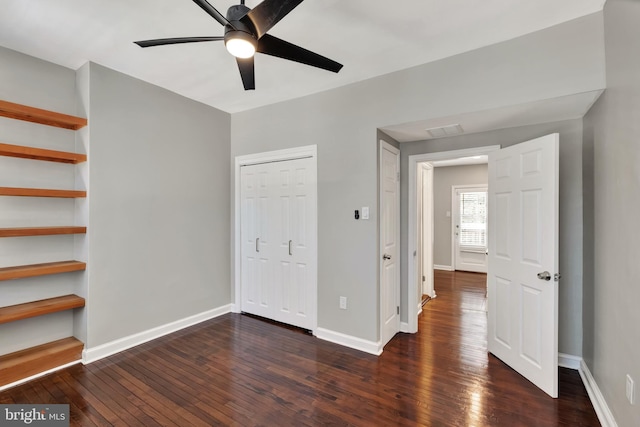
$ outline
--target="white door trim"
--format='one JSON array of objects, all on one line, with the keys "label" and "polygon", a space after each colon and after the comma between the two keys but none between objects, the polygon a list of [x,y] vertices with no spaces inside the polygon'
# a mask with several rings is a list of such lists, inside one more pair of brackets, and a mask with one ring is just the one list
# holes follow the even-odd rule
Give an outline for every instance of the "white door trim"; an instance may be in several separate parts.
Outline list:
[{"label": "white door trim", "polygon": [[[396,155],[398,177],[396,183],[396,192],[397,198],[396,207],[396,217],[397,223],[395,228],[396,240],[396,253],[391,255],[395,257],[396,267],[396,283],[397,303],[399,308],[401,304],[401,296],[400,287],[401,279],[400,254],[401,250],[400,239],[400,190],[400,150],[392,145],[381,139],[378,151],[378,213],[378,241],[379,245],[378,258],[378,291],[379,303],[378,307],[379,327],[379,338],[383,348],[386,343],[383,334],[384,327],[383,304],[383,290],[382,281],[384,264],[382,261],[384,250],[383,233],[384,219],[382,204],[384,188],[384,175],[382,169],[382,155],[384,149]],[[397,329],[395,333],[400,332],[401,315],[398,313]]]},{"label": "white door trim", "polygon": [[[418,175],[418,186],[417,190],[421,194],[416,194],[421,206],[417,206],[419,215],[417,221],[419,232],[418,260],[419,260],[418,271],[418,288],[422,288],[418,295],[420,299],[419,302],[418,312],[422,311],[422,295],[426,294],[432,298],[437,298],[434,284],[433,243],[434,232],[433,185],[433,175],[434,167],[429,163],[420,163],[420,169]],[[429,205],[428,210],[424,210],[425,204]],[[428,184],[425,184],[425,177],[428,177]],[[429,192],[425,198],[425,191]],[[425,203],[427,196],[429,201]],[[425,236],[429,238],[424,239]]]},{"label": "white door trim", "polygon": [[459,214],[459,208],[457,194],[456,194],[458,190],[468,190],[479,189],[488,192],[488,183],[483,184],[469,185],[452,185],[451,196],[451,211],[452,215],[451,222],[451,262],[452,270],[455,271],[457,266],[457,254],[456,250],[455,227],[457,218]]},{"label": "white door trim", "polygon": [[417,171],[418,163],[475,156],[480,155],[485,155],[493,151],[501,149],[499,145],[493,145],[466,149],[420,154],[412,155],[408,156],[409,189],[408,194],[409,199],[407,216],[408,218],[408,236],[406,244],[406,248],[408,272],[408,299],[407,303],[408,307],[407,314],[408,325],[407,332],[414,333],[418,332],[418,314],[417,287],[419,283],[418,278],[416,258],[412,255],[417,252],[418,245],[417,230]]},{"label": "white door trim", "polygon": [[[243,166],[262,163],[291,160],[312,157],[317,163],[317,145],[310,145],[286,149],[244,155],[235,157],[234,184],[234,222],[233,226],[234,234],[234,278],[231,285],[234,293],[234,303],[231,311],[237,313],[241,312],[241,267],[242,263],[241,250],[241,239],[240,235],[241,225],[240,209],[241,201],[240,169]],[[314,241],[316,246],[316,250],[315,254],[316,258],[315,263],[317,266],[317,224],[316,222]],[[313,321],[314,326],[313,331],[317,328],[317,308],[314,314],[315,318]]]}]

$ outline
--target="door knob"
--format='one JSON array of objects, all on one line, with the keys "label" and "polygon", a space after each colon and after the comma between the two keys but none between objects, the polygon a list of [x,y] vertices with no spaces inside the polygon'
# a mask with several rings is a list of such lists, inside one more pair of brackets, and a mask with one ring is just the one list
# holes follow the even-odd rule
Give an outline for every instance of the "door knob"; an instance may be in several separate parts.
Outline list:
[{"label": "door knob", "polygon": [[551,274],[547,271],[543,271],[545,272],[538,273],[537,276],[540,280],[550,281],[551,277]]},{"label": "door knob", "polygon": [[391,259],[391,255],[387,254],[384,254],[383,256],[383,260],[389,260]]}]

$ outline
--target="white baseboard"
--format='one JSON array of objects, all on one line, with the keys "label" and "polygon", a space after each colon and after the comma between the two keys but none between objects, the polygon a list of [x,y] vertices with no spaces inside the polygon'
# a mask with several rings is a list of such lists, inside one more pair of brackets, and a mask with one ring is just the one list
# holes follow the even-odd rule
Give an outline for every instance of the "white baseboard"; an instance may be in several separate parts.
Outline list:
[{"label": "white baseboard", "polygon": [[434,264],[433,268],[436,270],[453,271],[454,271],[453,267],[452,266],[442,265],[436,265]]},{"label": "white baseboard", "polygon": [[579,372],[595,411],[602,426],[605,427],[618,427],[614,417],[605,400],[596,382],[584,360],[581,360]]},{"label": "white baseboard", "polygon": [[224,306],[201,313],[141,332],[106,343],[83,351],[82,363],[88,364],[109,356],[152,340],[202,322],[230,312],[233,305],[229,304]]},{"label": "white baseboard", "polygon": [[581,357],[562,353],[558,353],[558,365],[561,367],[567,368],[575,370],[579,370],[582,359]]},{"label": "white baseboard", "polygon": [[76,360],[78,361],[71,362],[39,373],[19,380],[12,383],[6,384],[0,387],[0,391],[14,387],[27,382],[49,374],[54,372],[77,364],[82,363],[82,360]]},{"label": "white baseboard", "polygon": [[382,346],[380,342],[374,342],[351,336],[341,333],[319,327],[315,331],[315,337],[328,341],[378,356],[382,353]]},{"label": "white baseboard", "polygon": [[[406,333],[410,333],[409,324],[406,322],[400,322],[400,332]],[[418,314],[420,314],[419,312]],[[421,309],[420,310],[421,312]]]}]

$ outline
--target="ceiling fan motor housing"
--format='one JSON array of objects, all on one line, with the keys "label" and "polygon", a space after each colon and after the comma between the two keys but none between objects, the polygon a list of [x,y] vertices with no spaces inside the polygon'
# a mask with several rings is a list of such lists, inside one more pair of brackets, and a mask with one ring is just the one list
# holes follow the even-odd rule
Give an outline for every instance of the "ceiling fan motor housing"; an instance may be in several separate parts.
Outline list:
[{"label": "ceiling fan motor housing", "polygon": [[251,9],[244,5],[240,4],[241,5],[235,5],[230,7],[227,12],[227,19],[231,25],[225,25],[225,34],[224,39],[225,43],[231,39],[243,39],[248,41],[255,46],[257,45],[257,38],[255,35],[255,30],[250,24],[249,26],[250,20],[245,20],[248,22],[241,22],[240,19],[246,15]]}]

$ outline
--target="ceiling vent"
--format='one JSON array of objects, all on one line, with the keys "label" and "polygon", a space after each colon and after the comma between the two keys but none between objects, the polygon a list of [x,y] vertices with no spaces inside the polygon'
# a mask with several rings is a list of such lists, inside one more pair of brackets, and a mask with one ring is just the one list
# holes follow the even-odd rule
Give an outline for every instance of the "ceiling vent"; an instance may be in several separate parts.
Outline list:
[{"label": "ceiling vent", "polygon": [[460,124],[454,124],[445,126],[441,127],[433,128],[426,129],[426,130],[432,138],[439,138],[457,135],[463,133],[464,131]]}]

